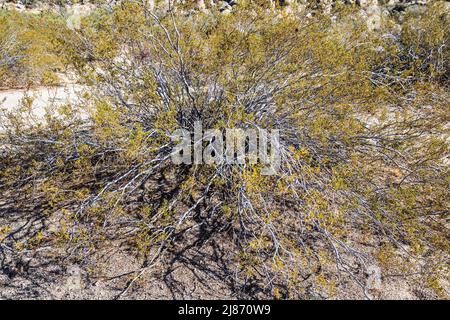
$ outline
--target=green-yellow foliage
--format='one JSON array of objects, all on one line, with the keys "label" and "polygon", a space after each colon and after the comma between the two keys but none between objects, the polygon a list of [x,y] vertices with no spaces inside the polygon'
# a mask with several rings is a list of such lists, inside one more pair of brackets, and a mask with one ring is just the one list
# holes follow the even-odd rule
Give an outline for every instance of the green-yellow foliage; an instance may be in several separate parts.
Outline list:
[{"label": "green-yellow foliage", "polygon": [[59,78],[55,73],[63,68],[59,58],[56,43],[55,32],[60,32],[64,27],[62,20],[49,13],[43,13],[39,15],[25,14],[14,11],[0,11],[0,88],[19,86],[26,86],[37,84],[53,85],[58,84]]},{"label": "green-yellow foliage", "polygon": [[[109,11],[99,10],[83,20],[81,30],[49,36],[63,53],[61,57],[77,71],[81,81],[96,88],[97,95],[83,97],[92,110],[88,121],[55,121],[50,129],[30,128],[31,140],[16,118],[11,118],[7,142],[16,147],[1,161],[0,190],[23,189],[26,194],[40,194],[49,212],[56,215],[67,211],[55,237],[82,252],[91,252],[109,244],[105,239],[119,238],[134,247],[143,259],[184,244],[190,231],[214,226],[210,232],[219,232],[233,249],[239,281],[246,283],[255,281],[276,298],[304,297],[302,278],[310,280],[315,291],[323,297],[335,297],[337,290],[336,269],[345,270],[359,285],[365,280],[355,266],[378,262],[384,272],[395,271],[406,272],[420,261],[427,284],[441,297],[444,293],[437,279],[446,277],[449,246],[445,220],[448,216],[448,162],[443,161],[448,152],[448,45],[448,15],[439,4],[433,5],[422,15],[405,17],[403,30],[397,31],[387,24],[382,31],[393,33],[392,37],[368,31],[365,21],[359,18],[354,9],[337,10],[336,21],[320,14],[311,17],[270,13],[258,2],[243,1],[232,14],[209,13],[188,14],[160,12],[156,15],[142,9],[136,2],[127,1]],[[173,165],[170,161],[171,142],[168,135],[176,128],[192,129],[195,120],[201,120],[205,128],[250,128],[281,129],[282,161],[280,172],[272,176],[261,175],[262,165]]]}]

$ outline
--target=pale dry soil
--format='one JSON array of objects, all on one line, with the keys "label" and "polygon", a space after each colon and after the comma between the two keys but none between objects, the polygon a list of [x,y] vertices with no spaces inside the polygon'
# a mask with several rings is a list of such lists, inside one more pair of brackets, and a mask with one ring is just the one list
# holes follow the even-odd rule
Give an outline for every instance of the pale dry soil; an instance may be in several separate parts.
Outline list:
[{"label": "pale dry soil", "polygon": [[[236,278],[239,264],[235,259],[235,249],[229,235],[225,230],[211,235],[197,228],[185,235],[155,264],[145,268],[143,257],[137,255],[126,241],[113,239],[106,245],[98,249],[93,254],[84,254],[84,261],[80,260],[80,255],[76,250],[66,251],[63,246],[53,245],[51,241],[35,249],[14,249],[0,243],[0,299],[192,299],[266,299],[271,297],[261,283],[245,282],[241,276]],[[394,274],[382,276],[380,266],[371,259],[366,260],[368,268],[364,275],[369,297],[373,299],[429,299],[435,296],[413,275],[406,277]],[[0,226],[7,225],[16,230],[13,238],[17,241],[43,229],[51,231],[56,222],[36,213],[35,208],[17,208],[13,196],[0,198]],[[306,299],[365,299],[366,297],[360,287],[343,273],[339,276],[338,286],[333,294],[323,291],[309,278],[300,283],[305,293],[301,296]],[[372,254],[378,249],[376,245],[363,240],[356,232],[352,234],[352,243],[357,243],[359,251]],[[338,274],[334,263],[322,267],[329,273]],[[134,281],[130,287],[130,281]]]},{"label": "pale dry soil", "polygon": [[31,113],[37,118],[43,118],[47,112],[52,112],[59,106],[70,103],[73,104],[78,102],[77,94],[83,90],[83,86],[68,83],[60,86],[50,87],[36,87],[28,89],[14,89],[0,90],[0,109],[7,112],[13,112],[23,107],[24,99],[32,99],[32,108]]}]

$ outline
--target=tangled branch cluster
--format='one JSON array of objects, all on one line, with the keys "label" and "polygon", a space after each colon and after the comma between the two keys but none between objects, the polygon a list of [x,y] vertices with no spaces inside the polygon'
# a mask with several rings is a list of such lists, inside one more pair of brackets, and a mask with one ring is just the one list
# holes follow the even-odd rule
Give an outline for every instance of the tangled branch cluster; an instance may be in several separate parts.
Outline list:
[{"label": "tangled branch cluster", "polygon": [[[5,228],[0,235],[1,252],[25,253],[32,248],[64,248],[70,257],[89,264],[92,255],[117,242],[135,249],[142,256],[143,266],[134,274],[139,276],[157,261],[200,234],[206,239],[222,236],[236,263],[234,281],[244,287],[255,281],[260,283],[265,293],[277,297],[305,297],[304,282],[313,281],[314,294],[329,296],[341,276],[350,277],[369,298],[365,269],[376,260],[388,270],[420,266],[422,274],[440,291],[435,279],[447,274],[448,236],[446,221],[448,214],[448,31],[448,16],[437,6],[415,19],[428,29],[416,29],[413,21],[399,34],[386,28],[382,34],[367,33],[365,23],[346,12],[337,12],[335,20],[320,15],[312,17],[291,16],[285,17],[245,4],[230,15],[149,11],[133,2],[126,2],[108,12],[100,11],[84,21],[81,29],[54,36],[64,50],[64,56],[88,87],[81,106],[65,105],[57,117],[48,116],[45,123],[29,124],[28,114],[9,114],[1,137],[0,188],[5,208],[33,217],[33,223],[43,223],[46,227],[26,238],[18,237],[24,229]],[[275,176],[263,176],[260,164],[174,165],[169,157],[174,143],[170,138],[172,131],[181,128],[193,131],[194,121],[202,121],[204,128],[224,130],[230,128],[280,130],[282,167]]]}]

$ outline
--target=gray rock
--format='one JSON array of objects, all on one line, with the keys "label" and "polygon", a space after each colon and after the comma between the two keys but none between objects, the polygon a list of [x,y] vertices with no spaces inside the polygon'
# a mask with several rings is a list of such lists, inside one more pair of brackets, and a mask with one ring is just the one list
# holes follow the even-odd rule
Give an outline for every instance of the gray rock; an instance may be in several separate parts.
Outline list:
[{"label": "gray rock", "polygon": [[224,1],[220,8],[219,9],[220,12],[224,14],[227,14],[232,12],[232,6],[226,2]]}]

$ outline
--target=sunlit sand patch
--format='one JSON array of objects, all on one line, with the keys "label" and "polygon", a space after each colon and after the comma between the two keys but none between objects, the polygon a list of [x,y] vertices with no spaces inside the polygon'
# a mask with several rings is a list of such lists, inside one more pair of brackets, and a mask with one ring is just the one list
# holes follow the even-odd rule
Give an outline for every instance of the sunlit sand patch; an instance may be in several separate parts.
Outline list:
[{"label": "sunlit sand patch", "polygon": [[[46,115],[48,114],[57,115],[59,107],[70,104],[73,105],[79,104],[80,100],[79,98],[81,93],[84,89],[84,87],[76,84],[65,84],[67,85],[56,87],[40,87],[29,89],[12,89],[0,91],[0,119],[10,112],[21,112],[26,111],[29,115],[32,122],[38,123],[44,121]],[[0,123],[0,131],[2,126],[2,120]]]}]

